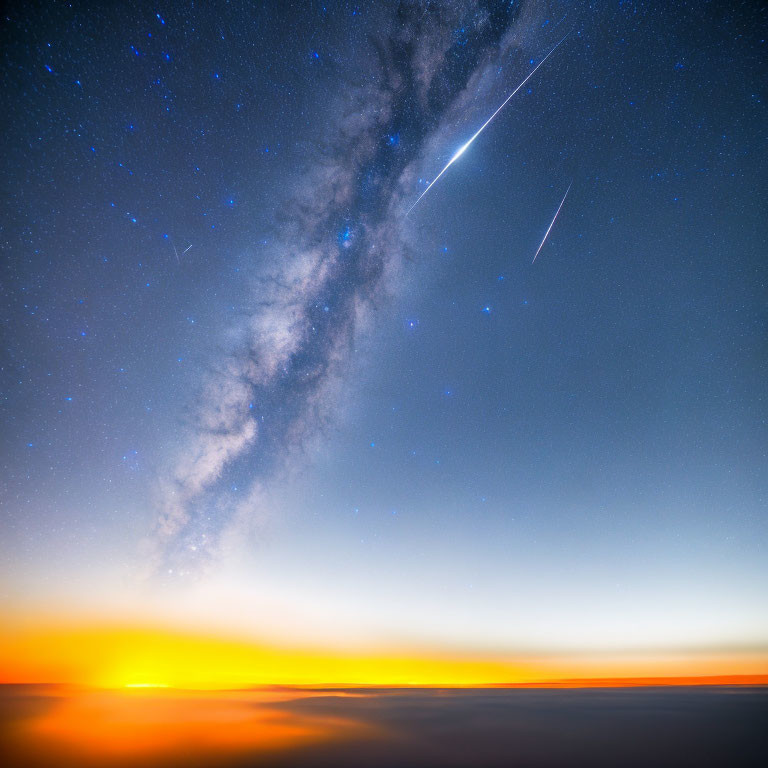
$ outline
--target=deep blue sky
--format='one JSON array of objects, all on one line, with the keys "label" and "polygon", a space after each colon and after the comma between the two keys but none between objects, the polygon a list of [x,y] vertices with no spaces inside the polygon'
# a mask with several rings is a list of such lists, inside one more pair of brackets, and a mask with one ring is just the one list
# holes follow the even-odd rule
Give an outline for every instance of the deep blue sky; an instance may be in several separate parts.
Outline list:
[{"label": "deep blue sky", "polygon": [[[335,632],[485,647],[763,646],[768,642],[766,540],[768,492],[766,449],[766,13],[755,3],[552,3],[376,4],[269,4],[11,5],[2,21],[5,130],[2,232],[2,549],[7,603],[60,601],[72,611],[132,594],[135,573],[192,596],[207,588],[211,620],[237,624],[245,613],[254,632],[311,624],[321,637]],[[407,217],[402,216],[426,185],[551,47],[570,30],[565,42]],[[530,262],[569,183],[569,196],[535,264]],[[242,597],[237,608],[218,610],[215,583]],[[269,622],[250,615],[257,605],[277,611]],[[420,97],[418,81],[425,71],[433,80]],[[267,374],[273,355],[283,370]]]}]

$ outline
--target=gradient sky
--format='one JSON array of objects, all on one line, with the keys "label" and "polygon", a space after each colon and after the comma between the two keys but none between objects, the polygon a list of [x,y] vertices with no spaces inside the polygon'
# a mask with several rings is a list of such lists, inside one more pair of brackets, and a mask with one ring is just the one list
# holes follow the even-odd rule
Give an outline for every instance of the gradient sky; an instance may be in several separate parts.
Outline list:
[{"label": "gradient sky", "polygon": [[[757,3],[477,2],[10,4],[2,20],[4,130],[1,277],[2,606],[8,616],[127,618],[291,642],[503,653],[764,653],[768,647],[768,473],[766,421],[768,233],[766,202],[766,13]],[[460,147],[566,32],[565,41],[406,218],[408,208]],[[534,265],[533,257],[569,184],[570,193]]]}]

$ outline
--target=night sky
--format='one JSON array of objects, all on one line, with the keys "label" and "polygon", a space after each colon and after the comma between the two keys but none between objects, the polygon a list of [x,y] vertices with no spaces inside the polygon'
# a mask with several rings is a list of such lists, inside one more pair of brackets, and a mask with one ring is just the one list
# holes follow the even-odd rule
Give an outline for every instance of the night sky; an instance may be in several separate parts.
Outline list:
[{"label": "night sky", "polygon": [[[754,649],[768,646],[767,261],[766,11],[758,2],[422,2],[10,3],[2,16],[3,129],[0,295],[1,603],[10,613],[161,616],[264,636],[470,649],[665,652]],[[560,45],[413,209],[419,194],[560,40]],[[568,188],[568,195],[534,263],[536,252]]]}]

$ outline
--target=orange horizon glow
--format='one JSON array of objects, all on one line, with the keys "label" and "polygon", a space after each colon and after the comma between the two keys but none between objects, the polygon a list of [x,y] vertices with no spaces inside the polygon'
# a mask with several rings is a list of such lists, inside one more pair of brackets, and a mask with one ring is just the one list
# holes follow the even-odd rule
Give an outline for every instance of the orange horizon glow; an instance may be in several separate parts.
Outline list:
[{"label": "orange horizon glow", "polygon": [[703,654],[541,655],[504,656],[461,653],[392,650],[373,653],[276,646],[250,641],[148,627],[89,626],[85,627],[32,627],[0,635],[0,683],[27,684],[70,684],[106,689],[170,688],[184,690],[233,690],[275,686],[298,687],[334,686],[339,687],[587,687],[661,685],[768,685],[768,652]]},{"label": "orange horizon glow", "polygon": [[[302,693],[239,692],[206,692],[154,690],[136,691],[74,690],[65,686],[42,686],[37,698],[45,701],[45,706],[18,720],[8,729],[9,745],[19,764],[84,766],[121,765],[164,765],[168,764],[205,765],[218,764],[224,759],[243,754],[264,756],[290,749],[372,735],[372,729],[349,719],[329,716],[303,716],[275,708],[276,703],[303,698]],[[12,700],[23,701],[25,694],[19,691],[10,694]]]}]

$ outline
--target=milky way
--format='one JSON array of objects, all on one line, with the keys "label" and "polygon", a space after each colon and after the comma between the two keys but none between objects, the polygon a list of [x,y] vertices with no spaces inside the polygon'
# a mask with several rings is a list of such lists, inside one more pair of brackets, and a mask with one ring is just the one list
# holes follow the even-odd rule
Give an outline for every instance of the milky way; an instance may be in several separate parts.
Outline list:
[{"label": "milky way", "polygon": [[[333,416],[339,385],[358,331],[402,264],[406,249],[401,231],[407,199],[418,189],[414,169],[430,139],[439,134],[474,86],[518,45],[515,28],[521,24],[517,7],[480,3],[401,3],[392,15],[388,29],[370,44],[375,48],[377,66],[366,78],[368,85],[351,87],[339,82],[339,93],[346,93],[339,123],[328,127],[328,143],[317,151],[312,167],[280,214],[281,236],[254,288],[252,310],[228,352],[215,361],[197,408],[196,423],[179,458],[162,483],[154,563],[165,572],[184,572],[208,560],[216,550],[220,534],[232,520],[258,516],[263,485],[305,441]],[[226,493],[225,476],[243,465],[252,485],[245,501],[233,502]]]}]

